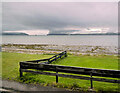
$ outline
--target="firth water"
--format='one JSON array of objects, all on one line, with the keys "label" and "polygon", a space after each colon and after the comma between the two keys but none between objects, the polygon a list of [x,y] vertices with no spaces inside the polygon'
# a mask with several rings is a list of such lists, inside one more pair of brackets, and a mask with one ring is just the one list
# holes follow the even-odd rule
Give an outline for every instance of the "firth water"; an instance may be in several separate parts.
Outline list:
[{"label": "firth water", "polygon": [[82,45],[97,46],[116,46],[117,48],[118,44],[118,35],[72,35],[74,36],[68,35],[58,35],[42,36],[20,36],[10,35],[12,36],[8,35],[10,36],[2,36],[2,44],[9,44],[7,43],[14,44],[48,44],[63,45]]}]

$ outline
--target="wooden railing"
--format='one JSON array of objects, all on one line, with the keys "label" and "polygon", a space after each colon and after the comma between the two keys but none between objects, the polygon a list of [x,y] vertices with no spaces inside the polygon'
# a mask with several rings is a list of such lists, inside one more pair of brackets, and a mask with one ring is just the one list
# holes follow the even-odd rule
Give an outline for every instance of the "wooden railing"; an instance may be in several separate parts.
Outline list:
[{"label": "wooden railing", "polygon": [[[120,79],[119,81],[120,75],[120,70],[114,70],[100,69],[86,68],[80,67],[64,66],[49,64],[50,63],[54,61],[59,58],[62,58],[63,56],[66,57],[67,55],[67,53],[65,52],[63,52],[50,58],[49,61],[42,63],[37,63],[42,60],[34,61],[32,61],[20,62],[20,77],[24,76],[23,75],[23,72],[27,72],[39,74],[48,75],[56,76],[56,83],[58,83],[58,77],[65,77],[79,79],[90,80],[91,86],[92,89],[93,87],[93,80],[96,81],[106,82],[115,83],[120,83]],[[32,69],[36,69],[38,71],[33,71]],[[53,71],[51,72],[43,72],[45,71]],[[43,60],[41,61],[44,61],[49,60],[47,59]],[[67,74],[60,74],[62,73],[66,73]],[[72,75],[67,75],[70,73]],[[97,77],[92,77],[94,76],[99,76]],[[83,76],[83,75],[87,75],[88,76]],[[61,57],[59,56],[62,55]],[[113,79],[108,79],[111,78]],[[60,71],[61,73],[59,73]]]},{"label": "wooden railing", "polygon": [[53,57],[47,59],[43,59],[30,61],[24,61],[27,62],[38,63],[45,64],[49,64],[59,59],[63,59],[61,58],[67,57],[67,52],[65,51],[63,52],[58,54],[53,56]]}]

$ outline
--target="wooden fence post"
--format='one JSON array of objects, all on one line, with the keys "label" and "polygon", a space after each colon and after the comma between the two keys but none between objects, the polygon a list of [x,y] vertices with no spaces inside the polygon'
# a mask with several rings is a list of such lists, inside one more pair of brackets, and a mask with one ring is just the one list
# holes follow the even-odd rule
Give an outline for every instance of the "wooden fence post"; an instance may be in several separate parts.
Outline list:
[{"label": "wooden fence post", "polygon": [[50,63],[50,59],[48,59],[48,63]]},{"label": "wooden fence post", "polygon": [[67,51],[65,51],[65,57],[67,57]]},{"label": "wooden fence post", "polygon": [[61,60],[61,56],[60,54],[60,58]]},{"label": "wooden fence post", "polygon": [[92,76],[92,71],[90,74],[90,77],[91,89],[93,89],[93,85]]},{"label": "wooden fence post", "polygon": [[55,62],[57,60],[57,56],[55,56]]},{"label": "wooden fence post", "polygon": [[23,75],[23,73],[20,67],[19,71],[20,73],[20,77],[24,76]]},{"label": "wooden fence post", "polygon": [[58,83],[58,75],[57,66],[56,69],[56,83]]}]

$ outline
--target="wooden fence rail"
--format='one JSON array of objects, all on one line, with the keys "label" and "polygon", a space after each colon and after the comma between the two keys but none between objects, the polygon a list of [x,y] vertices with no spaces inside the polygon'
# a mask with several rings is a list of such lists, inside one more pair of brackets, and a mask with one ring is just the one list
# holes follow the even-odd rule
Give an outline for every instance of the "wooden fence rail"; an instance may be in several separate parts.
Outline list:
[{"label": "wooden fence rail", "polygon": [[[59,54],[52,57],[48,59],[46,59],[42,60],[43,62],[44,61],[48,60],[47,62],[39,63],[37,62],[40,61],[42,61],[41,60],[35,61],[32,61],[20,62],[20,77],[24,76],[23,75],[23,72],[27,72],[39,74],[48,75],[56,76],[56,84],[58,81],[58,77],[67,77],[71,78],[80,79],[90,80],[91,86],[92,89],[93,87],[93,80],[96,81],[108,82],[113,83],[120,83],[120,79],[119,81],[120,75],[120,70],[114,70],[100,69],[86,68],[80,67],[64,66],[56,65],[48,64],[54,61],[59,58],[64,57],[62,56],[66,57],[67,55],[67,53],[65,52],[63,52]],[[32,69],[36,69],[38,71],[33,71]],[[51,72],[44,72],[46,71],[53,71]],[[67,74],[60,74],[62,73],[66,73]],[[71,75],[67,75],[70,73],[71,73]],[[97,77],[92,77],[94,76],[99,76]],[[87,75],[88,76],[83,76],[83,75]],[[111,78],[113,79],[108,79]],[[61,73],[59,73],[60,71]],[[100,78],[101,77],[103,78]],[[107,78],[108,77],[110,78]]]},{"label": "wooden fence rail", "polygon": [[[37,63],[41,62],[43,64],[48,64],[53,63],[51,62],[58,60],[56,59],[67,57],[67,52],[65,51],[63,52],[58,54],[53,56],[53,57],[46,59],[35,60],[29,61],[24,61],[27,62]],[[45,62],[44,63],[44,61],[45,61]]]}]

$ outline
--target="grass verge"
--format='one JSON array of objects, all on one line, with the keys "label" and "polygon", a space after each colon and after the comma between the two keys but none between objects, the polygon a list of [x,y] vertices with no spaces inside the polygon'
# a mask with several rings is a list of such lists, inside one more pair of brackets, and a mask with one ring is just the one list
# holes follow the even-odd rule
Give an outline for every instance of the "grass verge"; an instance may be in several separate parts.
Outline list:
[{"label": "grass verge", "polygon": [[[59,77],[59,82],[57,85],[55,82],[55,76],[41,75],[37,75],[29,73],[24,73],[24,76],[21,78],[19,78],[19,62],[21,61],[36,60],[46,58],[48,58],[54,55],[40,54],[29,54],[13,53],[3,52],[2,55],[2,78],[4,79],[15,80],[21,82],[28,83],[41,84],[45,86],[49,86],[47,85],[58,87],[73,89],[78,90],[82,90],[86,91],[90,89],[90,81],[88,80],[83,80],[68,78]],[[117,70],[118,68],[118,57],[116,56],[102,56],[104,55],[98,56],[93,56],[77,55],[78,56],[72,55],[68,55],[68,57],[64,59],[60,60],[57,61],[52,64],[56,64],[59,65],[74,66],[81,67],[96,68],[109,69],[113,69]],[[118,84],[109,83],[101,82],[94,81],[94,90],[97,91],[118,91]]]}]

